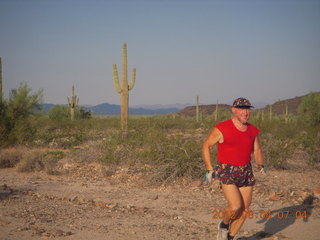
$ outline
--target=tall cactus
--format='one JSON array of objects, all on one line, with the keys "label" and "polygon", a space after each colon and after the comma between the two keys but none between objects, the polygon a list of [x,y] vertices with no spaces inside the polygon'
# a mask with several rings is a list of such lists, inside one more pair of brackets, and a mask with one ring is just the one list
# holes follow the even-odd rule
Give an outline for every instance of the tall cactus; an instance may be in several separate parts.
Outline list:
[{"label": "tall cactus", "polygon": [[287,124],[289,120],[288,113],[288,105],[286,102],[285,107],[285,123]]},{"label": "tall cactus", "polygon": [[196,99],[196,122],[199,122],[199,96],[197,96]]},{"label": "tall cactus", "polygon": [[74,86],[72,86],[72,96],[70,101],[69,97],[67,97],[68,104],[70,109],[71,119],[73,122],[75,113],[75,108],[77,107],[79,102],[79,98],[78,97],[74,95]]},{"label": "tall cactus", "polygon": [[1,103],[3,99],[2,84],[2,61],[0,56],[0,101]]},{"label": "tall cactus", "polygon": [[269,108],[269,118],[271,122],[272,119],[272,105],[270,105]]},{"label": "tall cactus", "polygon": [[121,100],[121,129],[125,135],[127,135],[128,129],[128,115],[129,95],[129,91],[134,87],[136,76],[136,68],[133,68],[131,78],[130,84],[128,86],[127,73],[127,45],[123,43],[122,54],[122,86],[120,86],[117,68],[116,64],[113,64],[113,73],[114,87],[116,91],[120,94]]},{"label": "tall cactus", "polygon": [[219,101],[217,100],[215,112],[215,121],[219,120],[218,119],[218,107]]}]

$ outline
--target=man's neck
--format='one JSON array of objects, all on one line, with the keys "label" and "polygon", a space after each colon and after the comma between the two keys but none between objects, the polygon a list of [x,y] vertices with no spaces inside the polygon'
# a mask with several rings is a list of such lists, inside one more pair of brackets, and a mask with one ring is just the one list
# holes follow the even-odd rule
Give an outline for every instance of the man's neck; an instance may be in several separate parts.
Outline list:
[{"label": "man's neck", "polygon": [[244,123],[239,120],[235,117],[233,117],[232,120],[237,129],[242,130],[240,131],[245,131],[247,128],[248,123],[246,122]]}]

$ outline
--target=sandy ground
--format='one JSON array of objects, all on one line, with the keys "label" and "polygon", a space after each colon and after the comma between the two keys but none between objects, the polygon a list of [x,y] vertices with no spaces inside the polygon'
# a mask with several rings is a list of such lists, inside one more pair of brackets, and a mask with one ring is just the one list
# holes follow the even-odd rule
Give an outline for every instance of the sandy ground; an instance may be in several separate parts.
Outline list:
[{"label": "sandy ground", "polygon": [[[63,239],[67,240],[84,239],[167,239],[216,239],[217,224],[220,220],[217,214],[224,209],[225,201],[217,181],[210,186],[206,186],[194,180],[180,180],[168,186],[151,186],[139,175],[133,174],[127,169],[119,169],[108,177],[100,172],[103,167],[98,164],[69,165],[72,170],[65,174],[52,176],[43,172],[29,173],[19,173],[14,169],[0,169],[0,240],[43,239]],[[252,213],[239,234],[239,239],[270,239],[315,240],[320,238],[320,196],[313,191],[320,189],[320,178],[319,171],[311,170],[306,172],[270,170],[267,177],[256,174],[257,182],[255,188],[253,202],[251,208]],[[264,213],[270,212],[269,218],[264,218]]]}]

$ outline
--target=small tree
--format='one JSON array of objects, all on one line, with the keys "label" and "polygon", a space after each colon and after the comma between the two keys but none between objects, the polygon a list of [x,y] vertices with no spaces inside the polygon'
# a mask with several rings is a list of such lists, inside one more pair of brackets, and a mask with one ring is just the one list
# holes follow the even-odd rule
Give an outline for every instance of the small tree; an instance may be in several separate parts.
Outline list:
[{"label": "small tree", "polygon": [[17,141],[22,142],[32,137],[35,130],[35,128],[32,124],[32,117],[36,116],[36,114],[40,112],[41,108],[41,104],[43,95],[43,91],[41,88],[36,94],[31,94],[31,89],[25,84],[20,84],[19,89],[12,89],[8,100],[5,104],[5,121],[6,131],[8,135],[9,140],[13,142]]}]

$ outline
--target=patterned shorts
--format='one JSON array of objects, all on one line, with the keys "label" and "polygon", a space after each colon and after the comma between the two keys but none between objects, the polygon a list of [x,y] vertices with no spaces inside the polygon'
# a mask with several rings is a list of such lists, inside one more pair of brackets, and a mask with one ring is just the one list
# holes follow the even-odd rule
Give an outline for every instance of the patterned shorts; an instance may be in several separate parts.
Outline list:
[{"label": "patterned shorts", "polygon": [[218,163],[215,168],[217,176],[222,184],[233,184],[237,186],[237,187],[252,186],[255,184],[255,180],[252,169],[251,163],[246,164],[248,165],[243,166],[239,166],[228,164]]}]

